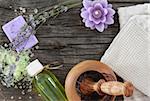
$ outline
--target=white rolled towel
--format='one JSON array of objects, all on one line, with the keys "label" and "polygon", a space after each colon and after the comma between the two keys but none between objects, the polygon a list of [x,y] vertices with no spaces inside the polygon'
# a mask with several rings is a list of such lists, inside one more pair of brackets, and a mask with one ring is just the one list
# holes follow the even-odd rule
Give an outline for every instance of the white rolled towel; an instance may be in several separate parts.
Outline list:
[{"label": "white rolled towel", "polygon": [[126,7],[122,7],[118,8],[119,19],[120,27],[121,28],[127,23],[125,22],[129,22],[128,21],[132,16],[137,15],[150,15],[150,3],[146,3],[144,4],[140,4],[132,6]]},{"label": "white rolled towel", "polygon": [[150,96],[150,29],[150,15],[136,15],[132,17],[131,17],[124,26],[115,38],[108,49],[106,51],[104,55],[101,59],[101,61],[108,65],[120,76],[124,79],[128,81],[131,81],[135,87],[145,94],[149,96]]}]

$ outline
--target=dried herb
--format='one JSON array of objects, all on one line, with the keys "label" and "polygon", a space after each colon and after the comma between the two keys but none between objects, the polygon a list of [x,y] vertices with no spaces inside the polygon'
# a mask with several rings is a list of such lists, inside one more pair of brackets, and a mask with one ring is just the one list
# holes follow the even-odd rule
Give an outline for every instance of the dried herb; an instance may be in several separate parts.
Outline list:
[{"label": "dried herb", "polygon": [[30,54],[32,53],[28,51],[25,52],[17,53],[14,51],[10,49],[7,49],[1,46],[0,47],[0,79],[2,84],[7,87],[13,87],[20,81],[29,81],[30,83],[31,79],[32,78],[28,78],[28,73],[27,75],[26,67],[29,63],[30,58],[29,55]]},{"label": "dried herb", "polygon": [[[27,41],[31,35],[36,33],[36,32],[42,24],[46,22],[47,20],[47,19],[51,18],[55,18],[60,14],[64,12],[65,12],[69,11],[67,10],[73,8],[81,4],[81,1],[77,1],[71,0],[64,2],[57,5],[51,7],[45,8],[46,9],[40,12],[39,11],[38,9],[34,9],[34,14],[30,14],[30,15],[26,17],[27,22],[27,26],[26,24],[22,29],[20,33],[19,32],[16,38],[14,38],[14,41],[9,45],[14,49],[19,46],[26,42],[27,42]],[[23,12],[21,14],[25,13],[23,11],[26,9],[22,8],[18,8]],[[23,49],[25,47],[24,45]],[[21,50],[23,50],[22,48]]]}]

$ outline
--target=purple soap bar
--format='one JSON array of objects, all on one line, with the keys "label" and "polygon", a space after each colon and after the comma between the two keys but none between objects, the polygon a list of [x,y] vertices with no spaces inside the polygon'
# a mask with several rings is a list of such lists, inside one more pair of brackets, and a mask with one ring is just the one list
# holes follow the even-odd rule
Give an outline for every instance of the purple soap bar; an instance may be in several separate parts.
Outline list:
[{"label": "purple soap bar", "polygon": [[[27,24],[25,20],[22,16],[18,16],[18,17],[9,22],[3,26],[2,27],[2,28],[10,41],[11,43],[17,36],[17,34],[21,32],[21,28],[25,25],[27,25]],[[22,51],[22,49],[26,50],[32,47],[38,43],[38,41],[36,37],[34,36],[36,35],[32,35],[27,39],[29,40],[27,40],[22,44],[20,46],[16,47],[16,51],[18,52]]]}]

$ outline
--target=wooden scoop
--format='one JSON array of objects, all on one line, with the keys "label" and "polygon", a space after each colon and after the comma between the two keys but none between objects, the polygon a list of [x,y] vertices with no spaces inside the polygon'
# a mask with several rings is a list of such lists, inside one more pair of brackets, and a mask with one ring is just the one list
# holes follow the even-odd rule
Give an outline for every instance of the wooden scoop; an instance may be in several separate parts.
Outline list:
[{"label": "wooden scoop", "polygon": [[[117,81],[117,79],[114,73],[111,68],[104,64],[99,61],[91,60],[87,60],[85,61],[80,63],[73,67],[69,73],[68,74],[65,83],[65,90],[67,97],[69,101],[81,101],[81,99],[76,90],[76,84],[77,80],[81,74],[82,74],[88,71],[94,71],[98,72],[102,74],[108,74],[112,76],[110,78],[106,76],[105,80],[103,79],[101,79],[97,82],[95,82],[91,79],[93,78],[84,78],[81,83],[80,85],[80,89],[81,93],[85,95],[89,95],[90,97],[90,94],[96,91],[99,95],[112,95],[114,96],[112,101],[115,99],[115,96],[123,95],[128,97],[132,95],[133,93],[133,89],[134,89],[133,85],[129,82],[122,83]],[[112,78],[114,79],[109,79]]]}]

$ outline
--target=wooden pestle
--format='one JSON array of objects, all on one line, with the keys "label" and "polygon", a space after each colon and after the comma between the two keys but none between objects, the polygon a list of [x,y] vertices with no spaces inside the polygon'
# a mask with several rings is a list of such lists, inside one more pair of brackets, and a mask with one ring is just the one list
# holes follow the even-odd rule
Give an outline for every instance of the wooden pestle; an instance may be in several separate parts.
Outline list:
[{"label": "wooden pestle", "polygon": [[116,96],[123,95],[127,97],[131,96],[133,93],[133,89],[134,89],[133,85],[129,82],[122,83],[122,82],[115,81],[111,81],[105,82],[105,80],[103,79],[101,79],[97,82],[93,82],[92,79],[88,78],[85,79],[81,82],[80,87],[81,92],[85,95],[89,95],[95,91],[100,95],[102,95],[106,94]]}]

